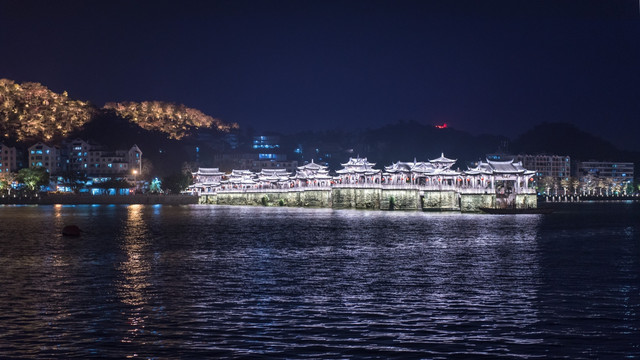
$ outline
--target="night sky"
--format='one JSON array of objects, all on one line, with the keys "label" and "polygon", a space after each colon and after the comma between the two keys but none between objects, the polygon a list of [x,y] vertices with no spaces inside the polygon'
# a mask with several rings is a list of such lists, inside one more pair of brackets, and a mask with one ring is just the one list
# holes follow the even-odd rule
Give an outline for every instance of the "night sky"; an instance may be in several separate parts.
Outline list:
[{"label": "night sky", "polygon": [[426,124],[447,123],[452,127],[476,133],[491,133],[515,136],[541,122],[572,122],[627,149],[640,150],[640,51],[640,13],[638,0],[620,1],[339,1],[210,1],[195,2],[127,1],[0,1],[0,78],[38,82],[57,92],[67,90],[72,98],[90,101],[101,107],[105,102],[157,100],[181,103],[242,127],[285,132],[341,128],[352,129],[376,127],[401,120],[413,120]]}]

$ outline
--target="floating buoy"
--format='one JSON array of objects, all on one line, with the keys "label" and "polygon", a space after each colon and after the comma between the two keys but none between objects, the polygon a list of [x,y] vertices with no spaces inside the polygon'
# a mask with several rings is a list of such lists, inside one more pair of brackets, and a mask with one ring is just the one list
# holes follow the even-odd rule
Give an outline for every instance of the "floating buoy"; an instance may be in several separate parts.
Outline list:
[{"label": "floating buoy", "polygon": [[62,230],[62,235],[67,236],[80,236],[82,231],[81,230],[78,226],[74,225],[66,225]]}]

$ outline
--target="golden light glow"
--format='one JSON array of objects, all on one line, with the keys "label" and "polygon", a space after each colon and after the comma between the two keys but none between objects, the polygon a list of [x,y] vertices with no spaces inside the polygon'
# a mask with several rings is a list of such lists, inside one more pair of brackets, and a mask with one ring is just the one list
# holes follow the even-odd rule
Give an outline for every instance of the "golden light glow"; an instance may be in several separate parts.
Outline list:
[{"label": "golden light glow", "polygon": [[64,137],[70,132],[81,126],[92,118],[95,110],[88,102],[69,99],[65,91],[62,96],[53,92],[41,84],[28,82],[22,84],[18,84],[11,80],[5,79],[0,79],[0,131],[7,136],[19,141],[32,138],[49,140],[59,137]]},{"label": "golden light glow", "polygon": [[135,123],[144,129],[148,130],[165,132],[172,139],[180,139],[186,136],[193,130],[200,128],[215,128],[220,131],[226,132],[239,126],[234,123],[230,124],[224,123],[220,120],[207,115],[196,109],[186,107],[185,105],[155,101],[137,103],[133,102],[111,103],[107,103],[104,108],[113,110],[120,116],[128,118]]},{"label": "golden light glow", "polygon": [[[33,140],[53,140],[65,138],[70,132],[79,128],[92,119],[100,111],[87,102],[71,99],[65,90],[61,95],[53,92],[41,84],[27,82],[20,85],[9,79],[0,79],[0,134],[18,141]],[[205,114],[196,109],[189,108],[184,105],[155,101],[136,103],[132,102],[114,103],[105,104],[104,109],[115,111],[117,115],[127,118],[145,130],[158,131],[165,133],[170,139],[180,139],[188,135],[194,130],[201,128],[212,128],[225,132],[238,127],[236,123],[229,124]]]}]

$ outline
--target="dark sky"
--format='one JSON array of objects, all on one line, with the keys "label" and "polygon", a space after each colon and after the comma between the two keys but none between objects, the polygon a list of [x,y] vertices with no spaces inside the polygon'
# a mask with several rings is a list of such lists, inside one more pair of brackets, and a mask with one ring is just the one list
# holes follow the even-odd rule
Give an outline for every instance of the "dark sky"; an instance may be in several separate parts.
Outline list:
[{"label": "dark sky", "polygon": [[158,100],[182,103],[224,120],[260,130],[290,131],[375,127],[401,120],[413,120],[427,124],[446,122],[453,127],[475,133],[493,133],[514,136],[543,121],[572,122],[625,148],[640,150],[640,13],[638,0],[510,1],[207,1],[198,2],[126,1],[0,1],[0,76],[20,82],[37,81],[58,92],[67,90],[72,97],[93,102]]}]

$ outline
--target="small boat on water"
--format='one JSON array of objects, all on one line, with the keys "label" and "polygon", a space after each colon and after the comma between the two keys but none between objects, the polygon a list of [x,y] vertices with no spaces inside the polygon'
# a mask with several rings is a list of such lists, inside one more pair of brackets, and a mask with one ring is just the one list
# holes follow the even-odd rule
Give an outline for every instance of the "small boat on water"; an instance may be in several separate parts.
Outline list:
[{"label": "small boat on water", "polygon": [[555,210],[551,208],[494,208],[480,207],[480,211],[490,214],[549,214]]}]

